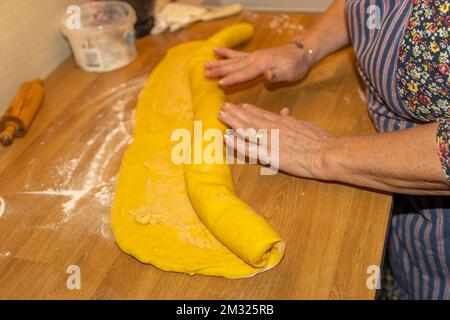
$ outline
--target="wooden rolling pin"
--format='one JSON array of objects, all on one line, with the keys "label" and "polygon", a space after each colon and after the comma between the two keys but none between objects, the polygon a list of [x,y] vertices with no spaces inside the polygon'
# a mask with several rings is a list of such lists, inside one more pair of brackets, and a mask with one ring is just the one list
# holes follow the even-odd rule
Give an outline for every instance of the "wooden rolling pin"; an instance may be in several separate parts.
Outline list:
[{"label": "wooden rolling pin", "polygon": [[39,109],[44,99],[45,94],[43,81],[39,79],[22,84],[19,91],[12,101],[8,109],[0,120],[0,141],[4,146],[8,146],[12,144],[14,139],[25,135],[31,123]]}]

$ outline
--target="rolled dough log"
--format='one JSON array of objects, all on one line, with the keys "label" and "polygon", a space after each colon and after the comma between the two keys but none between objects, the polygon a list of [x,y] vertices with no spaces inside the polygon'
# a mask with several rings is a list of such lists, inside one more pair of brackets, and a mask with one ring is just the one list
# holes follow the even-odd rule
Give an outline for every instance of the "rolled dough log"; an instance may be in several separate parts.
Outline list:
[{"label": "rolled dough log", "polygon": [[203,63],[214,59],[213,46],[233,47],[250,38],[254,28],[248,24],[236,24],[225,29],[206,41],[189,42],[170,49],[164,59],[154,70],[141,94],[136,112],[134,141],[124,156],[117,185],[112,213],[112,226],[116,241],[121,249],[144,263],[148,263],[166,271],[217,276],[234,279],[248,277],[275,267],[283,258],[285,244],[269,224],[235,196],[229,165],[176,165],[171,159],[172,148],[179,142],[171,142],[172,131],[183,128],[193,131],[193,120],[201,120],[204,128],[216,128],[224,132],[225,128],[217,119],[217,113],[224,100],[224,94],[215,81],[205,79],[203,75]]}]

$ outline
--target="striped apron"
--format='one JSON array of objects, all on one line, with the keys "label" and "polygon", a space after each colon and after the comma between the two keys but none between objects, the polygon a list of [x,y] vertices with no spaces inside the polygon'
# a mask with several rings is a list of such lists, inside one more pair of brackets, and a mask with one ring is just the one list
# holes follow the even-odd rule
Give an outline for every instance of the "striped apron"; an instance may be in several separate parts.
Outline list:
[{"label": "striped apron", "polygon": [[[388,244],[389,261],[394,275],[396,291],[402,299],[450,299],[450,197],[414,196],[395,194]],[[407,27],[407,23],[413,11],[412,1],[390,0],[346,0],[346,7],[351,38],[355,53],[359,62],[358,69],[367,87],[367,96],[369,113],[377,128],[381,132],[400,130],[413,127],[420,124],[411,114],[398,92],[396,77],[399,50]]]}]

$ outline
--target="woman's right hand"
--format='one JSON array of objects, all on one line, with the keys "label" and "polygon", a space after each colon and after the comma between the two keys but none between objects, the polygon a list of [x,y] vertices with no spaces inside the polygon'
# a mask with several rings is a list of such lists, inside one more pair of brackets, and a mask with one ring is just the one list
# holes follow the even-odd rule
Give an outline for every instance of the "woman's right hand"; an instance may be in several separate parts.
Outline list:
[{"label": "woman's right hand", "polygon": [[245,82],[253,79],[263,74],[267,81],[274,83],[286,81],[291,82],[302,79],[308,72],[313,63],[313,57],[304,47],[303,49],[292,43],[279,47],[259,50],[252,53],[246,53],[225,48],[216,48],[215,53],[225,59],[210,62],[205,65],[205,76],[211,78],[220,78],[219,84],[222,86],[229,86]]}]

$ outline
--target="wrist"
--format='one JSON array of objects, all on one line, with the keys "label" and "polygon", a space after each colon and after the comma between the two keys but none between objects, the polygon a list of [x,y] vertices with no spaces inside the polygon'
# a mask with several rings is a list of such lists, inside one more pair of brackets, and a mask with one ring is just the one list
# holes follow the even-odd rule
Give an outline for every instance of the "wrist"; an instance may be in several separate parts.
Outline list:
[{"label": "wrist", "polygon": [[344,150],[343,144],[345,144],[345,137],[333,137],[328,139],[326,143],[320,148],[316,157],[314,168],[314,178],[321,180],[330,181],[342,181],[341,175],[344,169],[341,159],[343,156],[340,150]]},{"label": "wrist", "polygon": [[303,37],[297,37],[293,39],[289,42],[295,45],[302,50],[305,50],[307,61],[309,68],[310,68],[316,64],[320,59],[320,55],[319,51],[320,47],[316,45],[316,43],[314,40],[307,37],[301,38]]}]

